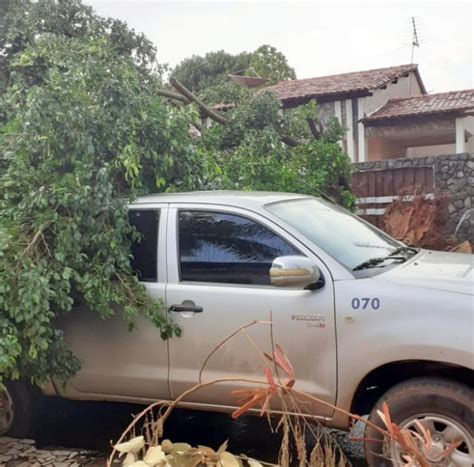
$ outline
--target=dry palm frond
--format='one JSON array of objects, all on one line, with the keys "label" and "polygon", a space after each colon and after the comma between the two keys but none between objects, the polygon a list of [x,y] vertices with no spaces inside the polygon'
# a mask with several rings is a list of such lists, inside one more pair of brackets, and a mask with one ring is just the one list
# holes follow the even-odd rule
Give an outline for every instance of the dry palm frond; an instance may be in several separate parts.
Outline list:
[{"label": "dry palm frond", "polygon": [[[261,416],[266,415],[270,422],[272,416],[276,416],[271,410],[273,399],[284,409],[278,414],[279,420],[276,431],[281,433],[282,437],[278,458],[280,467],[288,467],[293,464],[302,467],[343,467],[350,465],[336,442],[319,428],[318,418],[311,412],[311,405],[316,404],[331,408],[365,424],[377,431],[385,438],[400,445],[405,463],[405,467],[428,467],[427,456],[432,453],[433,443],[430,432],[420,423],[415,422],[418,432],[401,428],[392,421],[388,406],[384,403],[378,414],[386,428],[382,428],[370,421],[339,408],[328,402],[294,388],[296,380],[295,371],[289,359],[282,348],[274,342],[272,319],[270,311],[270,321],[253,321],[243,326],[223,339],[206,358],[199,373],[199,380],[196,386],[187,390],[172,402],[156,402],[135,417],[116,444],[106,465],[111,466],[116,453],[127,454],[123,465],[139,467],[139,465],[182,466],[194,466],[203,465],[227,467],[246,465],[253,467],[269,465],[243,456],[235,456],[227,451],[227,445],[223,445],[216,451],[204,446],[193,447],[184,443],[172,443],[168,440],[159,441],[163,435],[165,421],[176,406],[190,394],[216,384],[233,382],[248,384],[249,388],[232,391],[233,395],[239,398],[240,405],[231,415],[235,419],[259,407]],[[239,333],[243,333],[254,347],[264,363],[262,380],[252,380],[240,378],[223,378],[203,382],[202,377],[206,364],[215,352]],[[272,354],[264,353],[247,332],[248,327],[260,324],[269,325]],[[437,457],[440,462],[447,458],[460,443],[453,443]],[[136,437],[135,429],[139,420],[144,420],[143,436]],[[311,435],[315,443],[309,453],[306,441],[307,435]],[[279,371],[285,375],[281,381]],[[368,443],[376,440],[363,439]],[[272,362],[273,369],[266,364]]]}]

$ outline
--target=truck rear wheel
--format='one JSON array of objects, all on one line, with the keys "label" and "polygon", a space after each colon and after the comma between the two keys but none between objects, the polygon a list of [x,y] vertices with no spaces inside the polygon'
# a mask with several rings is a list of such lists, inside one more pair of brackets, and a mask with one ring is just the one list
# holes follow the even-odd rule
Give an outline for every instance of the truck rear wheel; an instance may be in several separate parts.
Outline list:
[{"label": "truck rear wheel", "polygon": [[[422,424],[431,433],[433,449],[424,455],[429,464],[441,467],[472,467],[474,463],[474,390],[462,384],[435,378],[416,378],[396,385],[384,394],[373,409],[369,417],[369,421],[380,427],[385,429],[385,425],[377,413],[382,407],[383,402],[387,403],[392,421],[400,427],[420,433],[415,420]],[[365,431],[365,438],[373,441],[366,441],[365,449],[367,461],[370,467],[391,467],[407,464],[403,458],[404,452],[399,444],[383,438],[382,434],[368,425]],[[458,441],[460,444],[440,460],[441,453]]]},{"label": "truck rear wheel", "polygon": [[36,405],[35,405],[38,395],[38,391],[26,382],[23,381],[5,382],[5,388],[0,390],[0,436],[7,436],[15,438],[23,438],[34,437],[35,433],[34,428],[37,417]]}]

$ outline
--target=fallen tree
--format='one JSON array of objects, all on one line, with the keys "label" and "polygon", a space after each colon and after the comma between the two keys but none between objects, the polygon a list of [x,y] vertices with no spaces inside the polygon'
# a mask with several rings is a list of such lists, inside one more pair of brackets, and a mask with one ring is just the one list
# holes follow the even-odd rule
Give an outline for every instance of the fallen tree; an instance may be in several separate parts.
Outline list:
[{"label": "fallen tree", "polygon": [[[119,22],[100,19],[77,0],[22,2],[11,3],[1,27],[0,47],[3,51],[0,72],[4,91],[0,97],[0,380],[24,377],[40,384],[50,377],[66,380],[78,370],[80,364],[69,351],[55,322],[57,318],[68,313],[79,300],[104,319],[113,315],[116,304],[132,329],[136,315],[143,312],[160,329],[163,339],[179,333],[179,329],[163,317],[160,304],[150,300],[130,268],[130,244],[139,237],[128,222],[126,204],[139,195],[152,192],[222,188],[291,191],[314,194],[323,192],[349,207],[353,197],[341,181],[349,176],[350,162],[337,143],[342,131],[335,123],[315,138],[307,124],[308,112],[314,115],[314,105],[281,115],[278,103],[271,95],[248,96],[219,123],[202,129],[198,138],[190,134],[190,124],[197,124],[204,102],[164,88],[151,43]],[[291,135],[298,144],[282,144],[283,135]]]},{"label": "fallen tree", "polygon": [[[137,313],[146,313],[161,330],[163,337],[168,337],[178,330],[164,320],[159,304],[148,299],[141,285],[133,275],[129,263],[131,238],[137,237],[127,220],[126,202],[141,193],[173,188],[173,184],[185,180],[188,188],[197,188],[204,172],[199,167],[202,160],[189,138],[187,112],[173,108],[154,95],[152,86],[141,78],[131,59],[119,56],[103,39],[78,40],[62,38],[46,39],[25,50],[12,65],[17,76],[3,98],[4,124],[1,131],[0,210],[0,376],[14,379],[19,373],[41,381],[48,376],[67,378],[77,370],[78,364],[63,345],[61,332],[53,326],[53,318],[69,311],[77,299],[84,300],[90,309],[105,318],[113,314],[111,304],[121,305],[131,327]],[[38,86],[23,86],[28,68],[45,63],[48,71]]]}]

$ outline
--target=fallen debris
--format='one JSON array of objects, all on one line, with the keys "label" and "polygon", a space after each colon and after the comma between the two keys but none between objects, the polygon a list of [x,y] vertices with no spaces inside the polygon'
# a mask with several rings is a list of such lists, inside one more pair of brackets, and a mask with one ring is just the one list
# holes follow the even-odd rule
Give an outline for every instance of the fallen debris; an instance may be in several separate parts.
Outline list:
[{"label": "fallen debris", "polygon": [[447,235],[447,225],[449,198],[443,194],[437,194],[431,198],[419,193],[409,197],[401,196],[390,204],[386,209],[382,219],[381,228],[390,235],[397,239],[411,246],[436,250],[447,250],[453,246],[453,239]]},{"label": "fallen debris", "polygon": [[449,249],[449,251],[458,253],[473,254],[474,250],[473,251],[473,246],[469,241],[465,241]]}]

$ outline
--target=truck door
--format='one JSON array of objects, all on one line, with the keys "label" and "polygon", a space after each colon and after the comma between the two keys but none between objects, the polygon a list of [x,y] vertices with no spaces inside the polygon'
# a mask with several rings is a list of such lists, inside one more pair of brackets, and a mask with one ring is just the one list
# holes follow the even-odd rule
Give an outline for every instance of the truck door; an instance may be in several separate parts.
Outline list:
[{"label": "truck door", "polygon": [[[167,342],[161,339],[159,330],[144,316],[137,317],[136,328],[130,332],[122,315],[123,309],[116,308],[116,316],[104,320],[82,306],[65,319],[63,325],[67,341],[71,344],[72,350],[82,361],[82,369],[69,383],[68,391],[72,396],[82,394],[108,395],[108,399],[165,399],[169,399],[168,374],[168,353]],[[164,303],[166,276],[166,206],[151,207],[134,205],[130,210],[130,221],[143,236],[142,241],[132,246],[133,259],[132,266],[151,297]]]},{"label": "truck door", "polygon": [[[275,342],[283,347],[296,370],[296,388],[334,404],[336,396],[336,348],[333,285],[329,271],[324,264],[302,244],[279,227],[261,216],[244,209],[177,204],[170,206],[168,221],[168,281],[166,295],[170,316],[182,329],[182,337],[169,340],[170,370],[170,383],[173,398],[197,383],[201,366],[208,355],[223,338],[244,325],[254,320],[268,321],[272,310]],[[258,324],[247,329],[252,341],[242,334],[228,342],[209,360],[203,375],[205,381],[223,378],[263,379],[264,362],[254,346],[253,341],[266,352],[271,352],[269,324]],[[278,288],[270,285],[269,270],[275,257],[295,254],[310,257],[320,269],[325,279],[325,286],[315,291]],[[233,407],[238,403],[230,392],[240,385],[233,382],[224,382],[191,394],[186,401],[196,404]],[[329,417],[334,410],[321,405],[317,410],[319,416]]]}]

